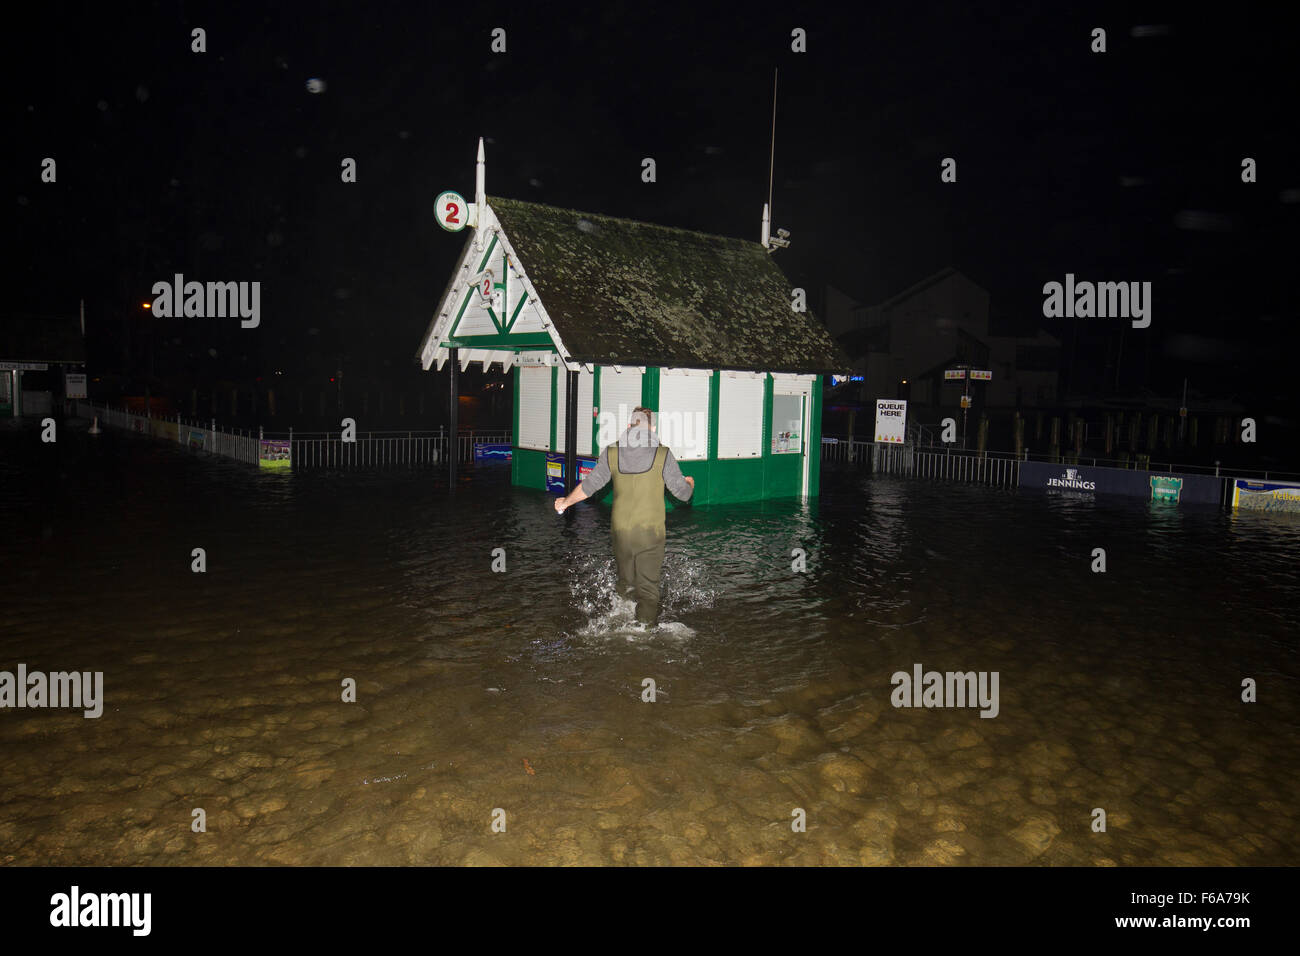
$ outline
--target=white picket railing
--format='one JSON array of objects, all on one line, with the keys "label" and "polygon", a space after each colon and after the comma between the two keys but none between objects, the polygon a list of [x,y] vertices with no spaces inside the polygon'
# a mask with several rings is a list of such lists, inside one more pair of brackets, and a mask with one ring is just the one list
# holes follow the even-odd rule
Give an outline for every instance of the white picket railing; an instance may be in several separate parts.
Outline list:
[{"label": "white picket railing", "polygon": [[[447,461],[448,434],[444,428],[434,431],[381,431],[358,433],[354,440],[343,441],[341,432],[269,432],[218,428],[215,420],[208,422],[189,421],[180,416],[162,417],[143,415],[119,408],[79,401],[74,403],[74,415],[88,419],[97,416],[102,425],[173,440],[182,445],[258,466],[262,440],[290,441],[290,461],[294,468],[343,468],[350,469],[436,465]],[[467,431],[457,436],[458,461],[473,461],[476,444],[511,444],[511,432],[498,431]]]}]

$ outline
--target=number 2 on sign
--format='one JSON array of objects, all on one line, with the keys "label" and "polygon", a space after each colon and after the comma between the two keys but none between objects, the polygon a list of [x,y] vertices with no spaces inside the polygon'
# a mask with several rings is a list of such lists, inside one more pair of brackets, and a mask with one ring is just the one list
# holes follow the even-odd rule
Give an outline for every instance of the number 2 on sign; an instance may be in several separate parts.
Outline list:
[{"label": "number 2 on sign", "polygon": [[459,193],[448,190],[439,194],[434,201],[434,212],[440,226],[448,231],[456,232],[466,227],[466,217],[462,215],[462,211],[469,213],[470,207]]}]

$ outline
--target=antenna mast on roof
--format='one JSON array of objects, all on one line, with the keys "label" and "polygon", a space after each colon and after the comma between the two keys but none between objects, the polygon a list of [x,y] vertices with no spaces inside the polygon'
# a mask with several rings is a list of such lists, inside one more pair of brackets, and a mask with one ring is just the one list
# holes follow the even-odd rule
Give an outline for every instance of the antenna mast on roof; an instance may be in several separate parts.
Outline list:
[{"label": "antenna mast on roof", "polygon": [[789,246],[789,231],[782,229],[777,229],[779,238],[772,238],[770,234],[771,222],[772,195],[773,191],[776,113],[778,80],[778,70],[774,68],[774,84],[771,141],[769,173],[769,193],[768,202],[764,205],[761,235],[761,243],[770,253],[776,248],[784,248]]}]

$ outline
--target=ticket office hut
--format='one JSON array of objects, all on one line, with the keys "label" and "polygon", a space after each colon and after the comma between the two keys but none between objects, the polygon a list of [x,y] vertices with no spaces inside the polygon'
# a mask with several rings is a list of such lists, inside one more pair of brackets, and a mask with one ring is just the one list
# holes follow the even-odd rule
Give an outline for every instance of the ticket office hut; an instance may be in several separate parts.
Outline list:
[{"label": "ticket office hut", "polygon": [[792,289],[766,249],[758,243],[489,196],[477,209],[477,224],[418,353],[423,368],[442,367],[455,348],[462,368],[475,361],[515,368],[512,479],[516,485],[545,489],[547,453],[565,452],[569,422],[576,421],[576,454],[591,458],[626,428],[629,412],[639,404],[656,410],[658,433],[696,483],[695,502],[704,504],[818,494],[822,375],[847,370],[847,361],[815,316],[792,309]]}]

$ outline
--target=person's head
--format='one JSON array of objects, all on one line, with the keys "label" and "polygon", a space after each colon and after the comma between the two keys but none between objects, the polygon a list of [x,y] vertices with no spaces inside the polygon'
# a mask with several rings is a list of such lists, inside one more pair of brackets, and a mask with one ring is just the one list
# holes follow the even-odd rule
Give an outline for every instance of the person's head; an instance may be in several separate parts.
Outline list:
[{"label": "person's head", "polygon": [[651,410],[644,407],[638,406],[632,412],[629,418],[629,429],[644,428],[653,430],[653,414]]}]

